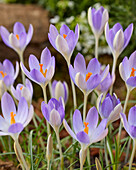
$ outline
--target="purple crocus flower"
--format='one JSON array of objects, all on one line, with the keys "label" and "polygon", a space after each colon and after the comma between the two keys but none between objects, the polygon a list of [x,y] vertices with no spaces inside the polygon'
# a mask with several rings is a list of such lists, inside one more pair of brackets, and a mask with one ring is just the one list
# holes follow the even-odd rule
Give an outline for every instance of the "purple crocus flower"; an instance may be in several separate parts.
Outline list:
[{"label": "purple crocus flower", "polygon": [[126,56],[123,60],[121,64],[120,62],[119,70],[121,77],[125,82],[128,88],[131,90],[136,87],[136,73],[135,75],[136,67],[136,51],[134,52],[133,52],[129,58],[129,60]]},{"label": "purple crocus flower", "polygon": [[53,98],[49,100],[48,104],[45,104],[44,100],[41,104],[41,107],[42,113],[45,118],[53,128],[56,131],[54,132],[58,132],[59,128],[60,127],[65,116],[64,106],[63,103],[63,99],[61,98],[60,97],[59,101],[54,98]]},{"label": "purple crocus flower", "polygon": [[108,93],[103,101],[103,94],[100,95],[97,100],[97,107],[99,112],[102,119],[107,119],[107,126],[111,123],[119,119],[120,117],[120,113],[122,112],[122,108],[120,100],[119,100],[115,94],[114,93],[112,97],[109,93]]},{"label": "purple crocus flower", "polygon": [[23,24],[19,22],[16,22],[14,25],[13,29],[13,33],[9,33],[9,32],[5,27],[1,26],[0,28],[0,32],[3,42],[9,47],[15,50],[19,55],[22,54],[26,47],[29,43],[31,40],[33,33],[33,26],[30,24],[28,31],[28,32],[27,34],[25,28]]},{"label": "purple crocus flower", "polygon": [[123,30],[122,26],[118,23],[114,25],[112,29],[109,29],[109,27],[108,23],[106,23],[105,30],[105,34],[107,42],[112,52],[114,57],[118,58],[118,57],[124,49],[125,49],[129,42],[133,31],[133,24],[131,24],[127,27],[125,31],[123,33]]},{"label": "purple crocus flower", "polygon": [[53,55],[51,58],[51,54],[48,48],[46,47],[42,52],[41,56],[40,63],[39,62],[35,56],[31,54],[29,58],[29,62],[30,72],[28,71],[22,62],[21,63],[21,67],[25,75],[30,79],[38,84],[40,84],[42,86],[46,86],[48,83],[52,78],[54,74],[55,70],[55,59]]},{"label": "purple crocus flower", "polygon": [[127,122],[126,115],[124,113],[120,113],[121,119],[124,127],[127,132],[133,140],[136,140],[136,106],[134,106],[130,108],[128,116],[128,120]]},{"label": "purple crocus flower", "polygon": [[64,81],[62,84],[61,81],[58,81],[54,80],[52,84],[52,94],[53,98],[57,99],[58,101],[60,97],[62,97],[64,101],[65,105],[68,99],[68,86],[66,82]]},{"label": "purple crocus flower", "polygon": [[30,106],[32,101],[33,91],[33,87],[31,83],[28,79],[26,79],[25,84],[26,85],[20,84],[19,83],[16,87],[16,90],[12,85],[11,87],[11,91],[14,97],[18,100],[20,100],[22,96],[23,97],[26,99],[26,100],[28,104],[28,106]]},{"label": "purple crocus flower", "polygon": [[11,85],[13,85],[14,82],[18,75],[19,71],[19,65],[17,61],[16,64],[16,70],[15,72],[14,67],[12,63],[7,59],[5,59],[2,65],[1,61],[0,64],[0,80],[2,80],[6,86],[6,88],[10,89]]},{"label": "purple crocus flower", "polygon": [[57,51],[61,53],[67,62],[69,64],[70,64],[70,60],[74,49],[77,43],[79,36],[79,28],[78,23],[75,28],[75,34],[72,30],[71,31],[67,25],[63,24],[60,29],[60,35],[58,32],[55,26],[51,24],[49,29],[49,33],[48,34],[49,40],[52,45]]},{"label": "purple crocus flower", "polygon": [[74,83],[81,89],[83,93],[88,94],[92,91],[104,80],[107,75],[109,71],[109,64],[102,73],[101,75],[100,64],[96,58],[91,59],[86,69],[86,66],[84,56],[79,53],[78,53],[74,61],[74,69],[72,65],[69,66],[69,68],[70,76]]},{"label": "purple crocus flower", "polygon": [[103,9],[105,8],[101,6],[98,10],[95,9],[90,7],[88,11],[88,20],[89,24],[91,27],[92,31],[96,37],[100,37],[104,30],[104,27],[109,18],[108,12],[107,9]]},{"label": "purple crocus flower", "polygon": [[107,120],[105,119],[102,120],[98,126],[98,120],[99,118],[97,110],[95,107],[92,107],[88,112],[85,122],[83,124],[82,117],[80,111],[76,109],[73,115],[73,125],[74,133],[71,129],[64,118],[63,123],[63,124],[68,133],[81,144],[81,149],[85,149],[84,150],[90,145],[93,143],[97,142],[101,140],[107,135],[108,131],[107,127],[106,129]]},{"label": "purple crocus flower", "polygon": [[27,102],[23,96],[19,101],[18,108],[16,111],[16,107],[14,102],[11,96],[10,96],[6,91],[2,97],[1,104],[1,105],[3,116],[4,117],[0,116],[0,136],[4,136],[9,135],[15,140],[18,139],[19,134],[21,133],[25,126],[26,127],[28,125],[31,120],[33,116],[34,110],[32,104],[28,110],[28,106]]}]

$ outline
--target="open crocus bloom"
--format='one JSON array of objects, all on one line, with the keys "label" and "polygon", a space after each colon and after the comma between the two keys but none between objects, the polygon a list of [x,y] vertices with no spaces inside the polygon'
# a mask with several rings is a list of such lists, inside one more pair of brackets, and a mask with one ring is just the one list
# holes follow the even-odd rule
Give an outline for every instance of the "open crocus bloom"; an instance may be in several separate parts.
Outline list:
[{"label": "open crocus bloom", "polygon": [[136,87],[136,73],[135,75],[136,67],[136,51],[134,52],[133,52],[129,58],[129,60],[126,56],[123,60],[121,64],[120,62],[119,70],[121,77],[125,82],[128,88],[132,90],[132,89]]},{"label": "open crocus bloom", "polygon": [[46,86],[48,83],[52,78],[54,74],[55,70],[55,59],[53,55],[51,58],[51,54],[48,48],[46,47],[42,52],[40,62],[40,64],[37,58],[33,55],[30,55],[29,60],[30,73],[29,71],[28,71],[22,62],[21,63],[21,67],[25,75],[30,79],[38,84],[43,85],[41,86]]},{"label": "open crocus bloom", "polygon": [[15,72],[14,67],[12,63],[7,59],[5,59],[3,63],[4,64],[0,63],[0,80],[1,80],[5,83],[6,87],[6,88],[10,88],[11,84],[12,86],[14,82],[18,75],[19,71],[19,65],[17,61],[16,64],[16,70]]},{"label": "open crocus bloom", "polygon": [[78,23],[75,28],[75,34],[72,30],[71,31],[67,25],[63,24],[60,29],[60,35],[58,32],[55,26],[51,24],[49,29],[49,33],[48,34],[49,40],[53,47],[62,54],[66,61],[70,64],[70,60],[74,49],[77,43],[79,36],[79,28]]},{"label": "open crocus bloom", "polygon": [[91,59],[86,69],[86,65],[84,57],[79,53],[78,53],[74,61],[74,69],[72,65],[69,66],[69,70],[70,76],[74,83],[81,89],[83,93],[87,93],[88,94],[92,91],[104,80],[107,75],[109,71],[109,64],[102,73],[102,75],[100,69],[100,64],[96,58]]},{"label": "open crocus bloom", "polygon": [[102,119],[105,119],[106,117],[107,121],[107,126],[111,123],[119,119],[120,117],[120,113],[122,112],[122,108],[120,100],[117,98],[115,94],[114,93],[112,97],[110,94],[107,94],[107,95],[103,101],[102,102],[103,96],[103,94],[102,94],[98,97],[97,102],[97,107],[99,112]]},{"label": "open crocus bloom", "polygon": [[105,10],[102,6],[97,10],[94,10],[96,9],[90,7],[88,11],[88,19],[89,25],[90,25],[93,32],[95,36],[99,37],[103,32],[104,31],[104,27],[109,18],[108,12],[106,8]]},{"label": "open crocus bloom", "polygon": [[1,104],[3,116],[4,117],[0,116],[0,136],[10,135],[14,140],[16,140],[23,129],[28,125],[31,120],[33,116],[34,110],[32,104],[28,110],[28,105],[24,97],[23,97],[19,100],[18,109],[16,110],[15,104],[11,96],[10,96],[6,91],[2,97]]},{"label": "open crocus bloom", "polygon": [[52,92],[53,98],[54,98],[58,100],[59,100],[60,97],[62,97],[65,103],[65,105],[68,99],[68,86],[66,82],[64,81],[62,84],[61,81],[58,81],[54,80],[52,84]]},{"label": "open crocus bloom", "polygon": [[16,86],[16,90],[12,85],[11,87],[11,91],[14,97],[18,100],[20,100],[22,96],[23,97],[26,99],[26,100],[28,104],[28,106],[30,106],[32,101],[33,91],[33,87],[31,83],[28,79],[26,79],[25,83],[25,87],[23,84],[19,84]]},{"label": "open crocus bloom", "polygon": [[53,128],[56,131],[58,131],[60,126],[61,126],[63,120],[65,116],[64,105],[62,97],[61,99],[60,97],[59,101],[54,98],[53,98],[49,100],[48,104],[45,104],[44,100],[41,105],[41,107],[42,113],[45,118]]},{"label": "open crocus bloom", "polygon": [[123,125],[125,129],[132,139],[136,140],[136,106],[133,106],[129,111],[128,117],[128,121],[127,122],[126,115],[123,113],[120,114]]},{"label": "open crocus bloom", "polygon": [[0,33],[3,41],[8,47],[12,48],[19,54],[23,53],[24,50],[31,40],[33,33],[33,26],[30,24],[28,31],[28,32],[27,34],[25,28],[23,24],[19,22],[16,22],[14,25],[13,29],[13,33],[9,33],[7,29],[5,27],[1,26],[0,29]]},{"label": "open crocus bloom", "polygon": [[107,135],[108,131],[107,127],[106,129],[107,120],[105,119],[102,120],[98,126],[97,127],[99,117],[98,114],[97,109],[94,107],[92,107],[88,112],[85,122],[82,121],[82,119],[80,111],[76,109],[73,115],[73,125],[74,133],[71,129],[64,118],[63,123],[63,124],[68,133],[81,144],[81,148],[86,148],[93,143],[97,142],[101,140]]},{"label": "open crocus bloom", "polygon": [[105,34],[107,42],[114,56],[118,57],[124,49],[125,49],[129,42],[133,31],[133,24],[131,24],[127,27],[125,31],[123,33],[123,29],[122,26],[118,23],[114,25],[112,29],[109,29],[109,27],[108,23],[106,23],[105,30]]}]

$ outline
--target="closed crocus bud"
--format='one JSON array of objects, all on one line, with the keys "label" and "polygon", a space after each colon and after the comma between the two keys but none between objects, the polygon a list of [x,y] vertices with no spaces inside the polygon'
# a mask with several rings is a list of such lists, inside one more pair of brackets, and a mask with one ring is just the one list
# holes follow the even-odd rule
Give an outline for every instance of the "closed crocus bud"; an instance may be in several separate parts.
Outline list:
[{"label": "closed crocus bud", "polygon": [[105,119],[106,117],[107,121],[107,126],[111,123],[119,119],[120,115],[121,111],[122,113],[122,108],[120,100],[119,100],[115,94],[114,93],[112,97],[110,94],[107,94],[107,95],[103,101],[102,102],[103,96],[103,94],[102,94],[98,97],[97,102],[97,107],[99,112],[102,119]]},{"label": "closed crocus bud", "polygon": [[58,101],[60,97],[62,97],[64,101],[65,105],[68,99],[68,86],[66,82],[64,80],[63,84],[61,81],[58,81],[54,80],[52,84],[52,92],[53,98],[57,99]]},{"label": "closed crocus bud", "polygon": [[90,7],[88,11],[88,21],[93,33],[94,33],[95,36],[100,37],[100,36],[103,32],[104,31],[104,27],[109,18],[109,15],[107,9],[103,9],[105,8],[101,6],[98,10],[95,9]]},{"label": "closed crocus bud", "polygon": [[47,148],[46,157],[48,161],[50,161],[52,156],[53,144],[53,143],[52,139],[51,134],[50,134],[47,141]]}]

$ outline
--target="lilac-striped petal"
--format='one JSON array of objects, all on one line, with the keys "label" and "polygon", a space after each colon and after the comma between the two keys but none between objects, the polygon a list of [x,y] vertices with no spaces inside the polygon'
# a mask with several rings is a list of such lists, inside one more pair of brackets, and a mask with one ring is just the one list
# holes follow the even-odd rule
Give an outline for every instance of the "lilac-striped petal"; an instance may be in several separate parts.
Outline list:
[{"label": "lilac-striped petal", "polygon": [[3,79],[3,80],[7,87],[11,86],[11,84],[12,86],[14,82],[14,78],[10,75],[6,75]]},{"label": "lilac-striped petal", "polygon": [[101,82],[105,79],[109,72],[109,65],[107,65],[103,72],[101,74]]},{"label": "lilac-striped petal", "polygon": [[3,63],[3,65],[5,69],[6,74],[11,74],[9,75],[14,76],[14,68],[12,63],[7,59],[5,59]]},{"label": "lilac-striped petal", "polygon": [[0,131],[2,131],[7,132],[9,127],[10,123],[6,123],[8,122],[0,115]]},{"label": "lilac-striped petal", "polygon": [[94,89],[100,84],[101,80],[101,76],[97,74],[96,75],[92,76],[94,75],[90,76],[90,77],[87,81],[87,89],[89,90],[93,90]]},{"label": "lilac-striped petal", "polygon": [[132,87],[136,87],[136,75],[135,77],[131,77],[127,79],[126,83],[130,86]]},{"label": "lilac-striped petal", "polygon": [[67,35],[70,31],[69,27],[67,25],[63,24],[60,29],[60,35],[63,36],[63,34]]},{"label": "lilac-striped petal", "polygon": [[73,138],[77,140],[76,136],[71,129],[67,123],[65,119],[63,120],[63,124],[66,130]]},{"label": "lilac-striped petal", "polygon": [[85,122],[90,123],[88,124],[89,130],[89,134],[91,134],[97,126],[98,122],[98,117],[99,119],[97,109],[94,107],[93,107],[89,109]]},{"label": "lilac-striped petal", "polygon": [[33,80],[31,76],[30,77],[30,73],[26,68],[22,62],[21,61],[20,67],[21,65],[21,68],[24,73],[29,79]]},{"label": "lilac-striped petal", "polygon": [[1,102],[2,111],[3,115],[6,120],[6,121],[10,122],[11,116],[10,118],[10,114],[12,111],[15,115],[16,113],[16,109],[15,104],[11,96],[10,96],[6,91],[2,97]]},{"label": "lilac-striped petal", "polygon": [[124,38],[125,40],[124,45],[124,49],[128,44],[132,35],[133,29],[133,23],[131,24],[125,29],[124,34]]},{"label": "lilac-striped petal", "polygon": [[49,112],[46,106],[44,100],[41,104],[41,107],[42,113],[46,120],[49,122],[50,117]]},{"label": "lilac-striped petal", "polygon": [[90,143],[90,139],[88,135],[86,135],[88,134],[83,131],[80,132],[79,131],[76,135],[76,136],[79,141],[80,142],[85,144],[89,144]]},{"label": "lilac-striped petal", "polygon": [[16,68],[14,76],[14,79],[16,79],[19,73],[19,64],[16,60]]},{"label": "lilac-striped petal", "polygon": [[22,32],[19,37],[20,49],[24,50],[26,46],[27,36],[27,34],[23,32]]},{"label": "lilac-striped petal", "polygon": [[75,28],[75,44],[77,44],[79,36],[79,30],[80,32],[79,27],[79,25],[77,24]]},{"label": "lilac-striped petal", "polygon": [[24,129],[23,124],[19,123],[15,123],[15,124],[10,125],[8,131],[10,133],[14,133],[12,134],[19,133]]},{"label": "lilac-striped petal", "polygon": [[[133,67],[136,68],[136,51],[135,51],[130,55],[129,62],[128,60],[129,64],[128,64],[129,70],[129,74],[130,74],[130,71],[131,73]],[[125,67],[124,66],[124,68],[125,68]],[[130,75],[129,75],[129,76],[130,76]]]},{"label": "lilac-striped petal", "polygon": [[54,74],[55,70],[53,66],[52,66],[47,70],[46,79],[47,84],[52,78]]},{"label": "lilac-striped petal", "polygon": [[49,29],[49,33],[51,38],[55,43],[55,41],[59,33],[58,32],[55,26],[51,24]]},{"label": "lilac-striped petal", "polygon": [[84,130],[83,129],[83,123],[80,111],[76,109],[73,115],[73,128],[76,134],[80,131]]},{"label": "lilac-striped petal", "polygon": [[114,36],[119,30],[123,30],[123,29],[120,23],[116,23],[113,27],[112,29],[114,32]]},{"label": "lilac-striped petal", "polygon": [[107,136],[108,132],[108,128],[106,129],[102,131],[101,130],[101,134],[100,132],[98,136],[98,133],[96,137],[95,135],[95,138],[92,138],[91,144],[94,143],[98,142],[105,138]]},{"label": "lilac-striped petal", "polygon": [[75,82],[78,87],[82,90],[83,90],[83,91],[87,89],[87,88],[84,76],[79,72],[78,72],[75,77]]},{"label": "lilac-striped petal", "polygon": [[7,132],[8,133],[3,132],[0,131],[0,136],[4,136],[11,135]]},{"label": "lilac-striped petal", "polygon": [[11,33],[9,37],[9,41],[12,47],[15,51],[19,52],[20,48],[20,44],[19,41],[13,33]]},{"label": "lilac-striped petal", "polygon": [[28,45],[32,38],[33,32],[33,26],[30,24],[27,35],[26,45]]},{"label": "lilac-striped petal", "polygon": [[99,10],[95,12],[93,16],[92,14],[92,20],[94,28],[98,31],[100,30],[101,26],[102,17],[101,10],[100,12]]},{"label": "lilac-striped petal", "polygon": [[39,62],[37,58],[33,55],[31,54],[29,57],[29,64],[30,70],[31,70],[35,69],[40,70]]},{"label": "lilac-striped petal", "polygon": [[30,122],[31,121],[34,114],[34,109],[32,105],[31,105],[29,109],[28,115],[26,120],[24,124],[24,127],[26,127]]},{"label": "lilac-striped petal", "polygon": [[126,131],[129,132],[129,125],[127,121],[126,116],[124,113],[120,113],[121,119],[121,120]]},{"label": "lilac-striped petal", "polygon": [[74,83],[75,83],[75,77],[77,72],[76,71],[70,63],[69,69],[69,73],[71,78]]},{"label": "lilac-striped petal", "polygon": [[131,137],[136,139],[136,126],[132,126],[134,125],[130,126],[129,127],[129,131],[131,135]]},{"label": "lilac-striped petal", "polygon": [[33,88],[32,83],[29,81],[30,80],[26,78],[26,82],[25,83],[26,86],[30,91],[33,96]]},{"label": "lilac-striped petal", "polygon": [[50,114],[50,123],[53,127],[54,128],[59,127],[61,124],[61,118],[59,112],[57,110],[53,109]]},{"label": "lilac-striped petal", "polygon": [[13,29],[13,33],[16,35],[20,35],[22,32],[26,33],[26,32],[25,28],[23,24],[19,22],[16,22],[14,25]]},{"label": "lilac-striped petal", "polygon": [[74,68],[77,72],[81,72],[83,74],[87,73],[86,72],[86,65],[84,57],[81,53],[78,53],[74,61]]},{"label": "lilac-striped petal", "polygon": [[94,59],[91,59],[87,67],[87,73],[90,72],[93,74],[99,74],[100,72],[100,64],[96,58],[92,58]]},{"label": "lilac-striped petal", "polygon": [[107,40],[109,47],[110,45],[111,50],[113,50],[113,42],[115,35],[112,29],[110,30],[109,31],[109,36],[108,34],[109,39]]},{"label": "lilac-striped petal", "polygon": [[113,109],[113,105],[111,100],[108,96],[107,98],[105,98],[102,104],[101,113],[103,116],[103,118],[108,118],[110,114]]},{"label": "lilac-striped petal", "polygon": [[41,64],[43,64],[43,67],[44,69],[47,68],[47,67],[49,64],[51,60],[51,54],[48,48],[47,47],[42,51],[41,58]]},{"label": "lilac-striped petal", "polygon": [[31,76],[34,81],[35,79],[35,82],[40,83],[40,84],[45,82],[45,78],[40,71],[39,71],[35,69],[34,69],[30,72],[30,76]]},{"label": "lilac-striped petal", "polygon": [[49,41],[53,47],[57,50],[56,43],[56,38],[54,39],[52,38],[50,33],[48,33],[48,37]]},{"label": "lilac-striped petal", "polygon": [[61,124],[63,120],[65,116],[65,114],[64,107],[62,106],[61,106],[57,109],[59,114],[60,114],[61,122]]},{"label": "lilac-striped petal", "polygon": [[129,110],[128,119],[129,126],[130,125],[136,126],[136,107],[135,106],[133,107]]},{"label": "lilac-striped petal", "polygon": [[17,89],[16,91],[15,89],[12,84],[11,89],[12,94],[18,101],[21,97],[21,92],[20,94]]},{"label": "lilac-striped petal", "polygon": [[65,39],[66,39],[69,49],[70,53],[72,53],[76,45],[75,40],[75,33],[71,30]]},{"label": "lilac-striped petal", "polygon": [[12,47],[11,46],[9,42],[9,37],[10,33],[8,31],[5,27],[1,26],[0,29],[0,33],[3,41],[8,47]]}]

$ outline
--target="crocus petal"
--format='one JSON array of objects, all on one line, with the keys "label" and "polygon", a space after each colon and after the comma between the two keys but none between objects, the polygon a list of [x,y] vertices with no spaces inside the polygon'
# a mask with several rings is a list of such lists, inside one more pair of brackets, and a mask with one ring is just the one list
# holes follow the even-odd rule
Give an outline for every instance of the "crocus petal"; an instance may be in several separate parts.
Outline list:
[{"label": "crocus petal", "polygon": [[114,36],[119,30],[123,30],[123,29],[120,23],[116,23],[113,27],[112,29],[114,32]]},{"label": "crocus petal", "polygon": [[132,138],[135,139],[136,139],[136,126],[129,126],[129,131],[131,135]]},{"label": "crocus petal", "polygon": [[91,90],[95,89],[100,83],[101,81],[101,76],[97,74],[96,75],[92,76],[94,75],[90,76],[90,77],[87,82],[87,87],[88,91]]},{"label": "crocus petal", "polygon": [[46,120],[49,122],[49,118],[50,120],[49,115],[49,114],[48,110],[44,101],[41,103],[41,107],[42,113]]},{"label": "crocus petal", "polygon": [[26,86],[30,91],[33,96],[33,87],[31,82],[26,78],[26,82],[25,83]]},{"label": "crocus petal", "polygon": [[0,131],[8,132],[8,129],[10,124],[8,124],[6,120],[0,115]]},{"label": "crocus petal", "polygon": [[73,115],[73,128],[76,134],[80,131],[84,130],[83,129],[83,123],[80,111],[76,109]]},{"label": "crocus petal", "polygon": [[31,70],[35,69],[40,70],[39,63],[38,59],[33,55],[31,54],[29,57],[29,64],[30,70]]},{"label": "crocus petal", "polygon": [[59,127],[61,124],[61,118],[59,112],[57,110],[53,109],[50,114],[50,123],[53,127],[54,128]]},{"label": "crocus petal", "polygon": [[101,118],[108,118],[110,114],[113,109],[113,105],[111,100],[108,96],[107,98],[105,98],[102,104],[101,112],[103,113],[100,113],[104,116]]},{"label": "crocus petal", "polygon": [[8,47],[12,47],[11,46],[9,42],[9,37],[10,33],[8,31],[5,27],[1,26],[0,29],[0,33],[3,41]]},{"label": "crocus petal", "polygon": [[19,46],[20,48],[19,42],[15,35],[12,33],[11,33],[9,37],[9,41],[12,47],[15,51],[20,52]]},{"label": "crocus petal", "polygon": [[77,72],[81,72],[83,74],[87,73],[86,72],[86,65],[85,60],[82,54],[78,53],[74,61],[74,68]]},{"label": "crocus petal", "polygon": [[125,73],[125,69],[123,68],[123,64],[121,62],[119,66],[119,72],[121,77],[125,82],[127,79],[127,77]]},{"label": "crocus petal", "polygon": [[70,31],[69,27],[67,25],[63,24],[60,29],[60,33],[62,37],[64,33],[65,34],[67,35]]},{"label": "crocus petal", "polygon": [[85,79],[80,72],[78,72],[75,77],[75,82],[78,87],[82,90],[84,90],[82,91],[86,90],[86,84]]},{"label": "crocus petal", "polygon": [[92,14],[92,20],[94,28],[98,31],[99,31],[101,26],[102,17],[101,10],[100,12],[99,10],[95,12],[93,16]]},{"label": "crocus petal", "polygon": [[63,84],[59,81],[56,85],[55,90],[55,97],[58,101],[60,96],[61,98],[61,95],[64,99],[65,91],[64,93],[64,88]]},{"label": "crocus petal", "polygon": [[28,31],[27,36],[26,44],[28,45],[32,38],[33,32],[33,26],[30,24]]},{"label": "crocus petal", "polygon": [[1,102],[2,111],[3,115],[6,120],[6,121],[10,122],[10,117],[11,119],[10,114],[12,111],[15,115],[16,113],[16,109],[15,104],[11,96],[10,96],[6,91],[2,97]]},{"label": "crocus petal", "polygon": [[102,16],[101,29],[102,30],[103,30],[106,22],[108,21],[109,17],[108,10],[106,9],[105,8]]},{"label": "crocus petal", "polygon": [[19,123],[15,123],[15,124],[10,125],[8,131],[10,133],[14,133],[12,134],[19,133],[24,129],[23,124]]},{"label": "crocus petal", "polygon": [[16,35],[20,35],[22,32],[26,33],[26,32],[25,28],[23,24],[19,22],[16,22],[14,25],[13,29],[13,33]]},{"label": "crocus petal", "polygon": [[7,59],[5,59],[3,63],[3,65],[7,74],[11,74],[9,75],[14,76],[14,68],[12,63]]},{"label": "crocus petal", "polygon": [[75,28],[75,44],[77,44],[79,36],[79,32],[80,32],[78,23]]},{"label": "crocus petal", "polygon": [[55,70],[53,66],[51,66],[47,71],[46,79],[46,83],[48,83],[52,78],[54,74]]},{"label": "crocus petal", "polygon": [[80,132],[79,131],[76,135],[76,136],[79,141],[80,142],[85,144],[89,144],[90,143],[90,139],[88,135],[86,135],[88,134],[83,131]]},{"label": "crocus petal", "polygon": [[121,119],[121,120],[126,131],[129,132],[129,125],[127,121],[126,116],[124,113],[120,113]]},{"label": "crocus petal", "polygon": [[20,34],[19,40],[20,48],[20,49],[24,50],[26,48],[27,34],[23,32]]},{"label": "crocus petal", "polygon": [[46,68],[47,68],[50,62],[51,56],[51,54],[48,48],[47,47],[42,51],[41,58],[41,64],[43,64],[43,67]]},{"label": "crocus petal", "polygon": [[10,87],[14,82],[14,78],[12,76],[8,75],[4,77],[3,80],[7,87]]},{"label": "crocus petal", "polygon": [[29,109],[28,115],[26,120],[23,126],[26,127],[30,122],[31,121],[34,114],[34,109],[32,105],[31,105]]},{"label": "crocus petal", "polygon": [[19,64],[16,60],[16,70],[14,75],[14,79],[16,79],[19,73]]},{"label": "crocus petal", "polygon": [[76,45],[75,40],[75,33],[71,30],[65,39],[67,40],[68,48],[69,46],[69,52],[71,56],[72,54],[72,53]]},{"label": "crocus petal", "polygon": [[133,107],[129,110],[128,119],[129,126],[130,125],[136,126],[136,107],[135,106]]},{"label": "crocus petal", "polygon": [[96,127],[98,123],[98,117],[99,119],[97,109],[94,107],[93,107],[89,109],[85,122],[90,123],[88,124],[89,130],[89,134],[93,132]]},{"label": "crocus petal", "polygon": [[109,66],[108,64],[102,73],[101,76],[101,82],[105,79],[109,72]]},{"label": "crocus petal", "polygon": [[87,73],[90,72],[93,74],[99,74],[100,72],[100,64],[96,58],[92,58],[94,59],[91,59],[87,67]]},{"label": "crocus petal", "polygon": [[75,77],[77,72],[76,71],[70,63],[69,69],[69,73],[71,78],[74,83],[75,83]]},{"label": "crocus petal", "polygon": [[46,82],[45,81],[45,79],[41,72],[35,69],[33,69],[30,73],[30,75],[35,82],[39,84]]},{"label": "crocus petal", "polygon": [[21,68],[24,73],[29,79],[33,80],[30,75],[30,73],[26,68],[22,62],[21,61],[20,67],[21,65]]},{"label": "crocus petal", "polygon": [[124,49],[128,44],[132,35],[133,29],[133,23],[129,25],[124,32],[124,40],[125,38]]},{"label": "crocus petal", "polygon": [[135,77],[131,77],[127,79],[126,83],[130,86],[132,87],[136,87],[136,75]]},{"label": "crocus petal", "polygon": [[63,124],[66,130],[73,138],[77,140],[76,136],[71,129],[67,123],[65,119],[63,119]]}]

